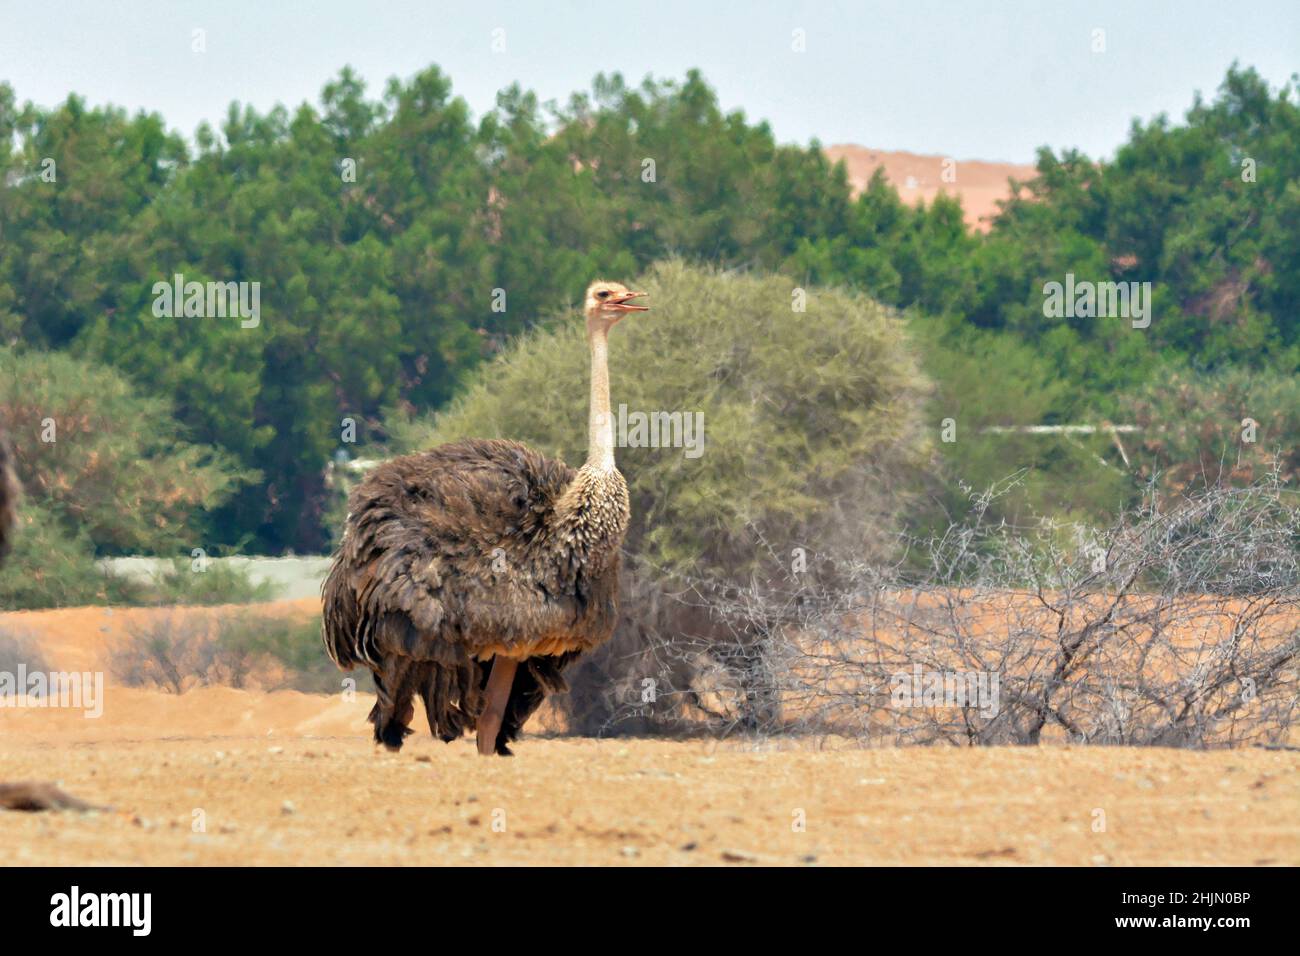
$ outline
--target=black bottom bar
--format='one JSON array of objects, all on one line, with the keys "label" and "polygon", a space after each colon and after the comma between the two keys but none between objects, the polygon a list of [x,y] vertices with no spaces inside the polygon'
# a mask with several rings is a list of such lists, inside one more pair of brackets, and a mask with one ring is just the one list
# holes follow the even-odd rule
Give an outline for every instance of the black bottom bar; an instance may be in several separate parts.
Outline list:
[{"label": "black bottom bar", "polygon": [[[1022,868],[787,870],[734,867],[707,869],[568,870],[554,875],[519,869],[440,870],[348,869],[0,869],[0,904],[7,943],[72,935],[115,937],[128,944],[145,939],[209,943],[258,941],[367,943],[375,929],[417,932],[430,921],[450,921],[496,934],[583,932],[602,926],[639,940],[688,931],[693,944],[710,935],[727,942],[766,937],[775,926],[818,935],[833,931],[879,941],[878,930],[891,930],[905,938],[955,941],[989,940],[988,933],[1043,931],[1060,940],[1187,938],[1194,934],[1223,943],[1282,932],[1294,923],[1294,871],[1283,869],[1034,869]],[[116,926],[70,925],[116,921]]]}]

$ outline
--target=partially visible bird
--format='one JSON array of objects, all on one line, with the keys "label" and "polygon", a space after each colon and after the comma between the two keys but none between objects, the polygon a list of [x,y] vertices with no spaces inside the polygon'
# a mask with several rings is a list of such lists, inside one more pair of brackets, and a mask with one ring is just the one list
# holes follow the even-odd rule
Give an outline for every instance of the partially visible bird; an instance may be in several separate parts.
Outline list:
[{"label": "partially visible bird", "polygon": [[13,530],[17,520],[16,508],[20,491],[20,487],[15,473],[13,453],[4,434],[0,431],[0,560],[6,555],[11,545]]},{"label": "partially visible bird", "polygon": [[393,459],[374,469],[352,493],[343,537],[323,587],[324,642],[331,659],[343,670],[362,664],[373,671],[379,698],[370,714],[376,741],[395,751],[410,731],[416,694],[422,698],[433,734],[448,742],[475,727],[480,754],[504,753],[548,692],[565,689],[562,671],[577,655],[608,640],[615,626],[620,553],[629,519],[628,487],[615,466],[607,360],[608,331],[629,313],[647,310],[632,300],[644,295],[615,282],[595,281],[587,290],[584,308],[591,365],[588,459],[577,471],[514,441],[472,439]]}]

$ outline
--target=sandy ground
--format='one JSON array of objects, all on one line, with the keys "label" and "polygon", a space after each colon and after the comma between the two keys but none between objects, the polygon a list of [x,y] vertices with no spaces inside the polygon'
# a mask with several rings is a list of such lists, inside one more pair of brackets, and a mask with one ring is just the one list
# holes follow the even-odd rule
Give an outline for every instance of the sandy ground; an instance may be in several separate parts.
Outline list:
[{"label": "sandy ground", "polygon": [[108,810],[96,813],[0,813],[0,835],[10,864],[790,864],[1300,864],[1300,755],[1262,750],[1202,753],[1111,748],[812,750],[694,742],[525,738],[514,758],[479,758],[469,740],[446,746],[420,733],[397,756],[373,749],[360,724],[371,701],[216,689],[181,695],[110,689],[105,716],[95,722],[65,711],[0,710],[0,781],[45,780]]},{"label": "sandy ground", "polygon": [[979,231],[988,231],[991,217],[998,212],[997,201],[1010,197],[1009,177],[1024,182],[1037,176],[1036,169],[1031,165],[956,159],[953,182],[943,180],[945,157],[916,154],[902,151],[877,150],[857,145],[831,145],[824,150],[831,162],[844,159],[851,184],[855,192],[863,190],[877,168],[883,168],[887,181],[896,188],[902,200],[914,205],[921,202],[931,203],[940,192],[960,197],[966,224]]},{"label": "sandy ground", "polygon": [[[207,688],[176,695],[108,683],[101,717],[91,720],[75,709],[0,708],[0,782],[48,781],[106,810],[87,812],[0,812],[0,834],[8,864],[554,864],[635,865],[1034,864],[1099,865],[1168,864],[1300,865],[1300,752],[1252,750],[1209,752],[1070,747],[966,750],[931,748],[860,750],[731,743],[525,737],[513,758],[479,758],[468,739],[449,746],[431,740],[417,711],[416,734],[398,756],[373,749],[364,719],[372,698]],[[53,665],[67,668],[100,666],[127,622],[151,611],[77,610],[0,616],[0,622],[36,638]],[[297,602],[270,609],[274,613],[311,613]]]}]

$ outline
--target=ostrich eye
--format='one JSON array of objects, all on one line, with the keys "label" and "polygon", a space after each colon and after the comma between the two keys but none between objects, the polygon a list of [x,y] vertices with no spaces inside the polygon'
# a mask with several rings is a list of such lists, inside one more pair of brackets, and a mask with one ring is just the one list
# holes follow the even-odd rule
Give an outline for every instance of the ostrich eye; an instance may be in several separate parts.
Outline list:
[{"label": "ostrich eye", "polygon": [[597,298],[602,299],[607,299],[611,292],[606,291],[602,291],[597,294]]}]

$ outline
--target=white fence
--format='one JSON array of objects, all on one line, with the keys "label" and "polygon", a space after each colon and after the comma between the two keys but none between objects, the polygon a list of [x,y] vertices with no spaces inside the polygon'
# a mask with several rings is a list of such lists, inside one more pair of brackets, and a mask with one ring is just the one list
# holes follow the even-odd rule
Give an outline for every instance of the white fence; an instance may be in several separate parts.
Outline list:
[{"label": "white fence", "polygon": [[[294,599],[319,596],[321,584],[328,571],[330,560],[328,556],[252,557],[209,558],[210,565],[223,565],[246,571],[254,583],[268,583],[273,587],[273,599]],[[147,582],[172,569],[174,565],[167,559],[151,557],[122,557],[104,559],[99,562],[101,568],[126,578]]]}]

